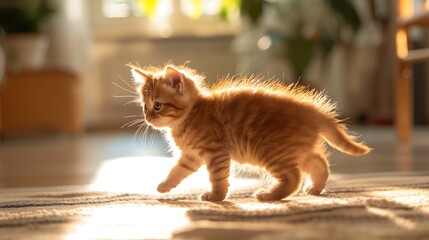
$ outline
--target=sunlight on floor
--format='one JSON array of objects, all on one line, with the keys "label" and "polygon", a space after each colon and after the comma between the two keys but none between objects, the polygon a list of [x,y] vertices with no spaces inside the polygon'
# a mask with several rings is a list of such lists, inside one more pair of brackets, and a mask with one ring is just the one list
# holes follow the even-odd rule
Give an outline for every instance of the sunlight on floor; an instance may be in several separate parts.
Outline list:
[{"label": "sunlight on floor", "polygon": [[[176,162],[174,158],[158,157],[128,157],[106,160],[98,170],[89,189],[98,191],[121,192],[151,194],[158,194],[156,191],[157,185],[162,182]],[[199,171],[193,174],[183,181],[177,188],[172,190],[171,193],[178,193],[191,190],[201,190],[201,193],[210,189],[210,183],[208,173],[204,165]],[[260,181],[256,179],[250,179],[230,178],[231,190],[256,184]]]},{"label": "sunlight on floor", "polygon": [[[68,239],[117,239],[121,238],[130,239],[140,238],[163,239],[170,238],[171,232],[178,227],[188,225],[188,220],[185,215],[186,209],[182,208],[173,208],[161,204],[157,205],[144,206],[136,204],[116,205],[115,204],[94,209],[87,213],[89,217],[82,222],[74,229],[70,233]],[[90,186],[90,190],[97,191],[136,193],[160,195],[156,191],[157,184],[161,182],[175,162],[172,159],[159,157],[148,157],[140,158],[135,157],[131,158],[121,158],[106,160],[99,169],[93,182]],[[201,171],[186,181],[194,183],[191,187],[201,188],[207,188],[208,180],[207,174]],[[183,186],[174,191],[183,191],[183,189],[190,188],[189,183],[184,182]]]},{"label": "sunlight on floor", "polygon": [[429,202],[429,192],[425,190],[421,189],[403,189],[399,188],[396,190],[394,190],[382,192],[376,192],[372,193],[373,196],[382,197],[388,199],[393,202],[392,203],[392,204],[396,203],[399,205],[402,203],[406,203],[408,207],[409,206],[413,206],[413,204],[418,204],[422,202]]},{"label": "sunlight on floor", "polygon": [[167,239],[171,237],[171,233],[176,229],[187,225],[189,222],[185,215],[186,209],[182,208],[172,208],[168,206],[159,205],[155,206],[143,206],[139,204],[131,204],[127,205],[117,205],[105,206],[86,212],[89,216],[74,229],[70,231],[67,240],[94,239]]},{"label": "sunlight on floor", "polygon": [[[138,157],[128,158],[123,158],[111,159],[104,162],[99,169],[90,187],[91,190],[117,192],[128,192],[150,194],[157,194],[156,189],[158,184],[164,180],[175,163],[174,159],[161,157]],[[210,188],[207,172],[203,167],[198,172],[192,175],[171,192],[181,191],[190,188],[200,189],[201,188],[206,189]]]},{"label": "sunlight on floor", "polygon": [[[186,216],[186,207],[178,205],[174,206],[166,204],[154,199],[154,204],[143,206],[140,204],[127,204],[118,206],[114,204],[90,210],[81,209],[84,214],[89,216],[75,228],[70,230],[68,240],[74,239],[135,238],[141,238],[162,239],[169,238],[174,230],[187,225],[190,222]],[[175,160],[171,158],[155,157],[145,157],[141,158],[135,157],[118,158],[105,161],[99,169],[89,189],[93,191],[104,191],[118,193],[135,193],[147,195],[148,194],[157,197],[169,195],[162,195],[156,192],[157,185],[165,178],[170,170],[175,164]],[[201,191],[201,194],[210,189],[210,184],[208,174],[206,168],[202,167],[198,172],[185,179],[177,188],[172,190],[170,194],[176,194],[185,193],[191,191]],[[231,191],[249,186],[253,186],[259,182],[257,179],[244,179],[230,178]],[[249,207],[244,204],[243,208]]]}]

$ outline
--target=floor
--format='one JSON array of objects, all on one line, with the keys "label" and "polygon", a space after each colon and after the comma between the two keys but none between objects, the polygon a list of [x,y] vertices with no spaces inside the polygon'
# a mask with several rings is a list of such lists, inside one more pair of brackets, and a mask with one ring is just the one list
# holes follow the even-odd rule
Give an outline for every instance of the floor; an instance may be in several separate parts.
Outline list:
[{"label": "floor", "polygon": [[[134,136],[134,132],[124,131],[116,132],[95,132],[72,137],[68,136],[51,136],[24,138],[5,138],[0,143],[0,188],[81,185],[91,184],[103,164],[112,160],[131,157],[156,156],[169,156],[166,150],[167,146],[160,135],[143,138]],[[333,149],[330,160],[332,173],[356,173],[390,171],[412,171],[429,170],[429,128],[416,128],[411,142],[398,142],[395,137],[394,129],[390,127],[352,127],[351,129],[361,135],[360,139],[374,149],[370,154],[360,157],[350,157]],[[127,165],[127,160],[122,163]]]}]

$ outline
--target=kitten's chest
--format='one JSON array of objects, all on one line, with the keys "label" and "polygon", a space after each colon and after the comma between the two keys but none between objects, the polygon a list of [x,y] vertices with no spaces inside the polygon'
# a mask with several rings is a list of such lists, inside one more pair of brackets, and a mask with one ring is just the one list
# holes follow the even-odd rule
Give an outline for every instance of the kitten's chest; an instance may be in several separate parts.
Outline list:
[{"label": "kitten's chest", "polygon": [[187,131],[186,133],[182,133],[172,132],[171,135],[171,139],[172,139],[175,146],[175,147],[179,148],[182,152],[187,154],[189,155],[198,156],[201,150],[199,148],[197,142],[195,138],[195,134],[193,134]]}]

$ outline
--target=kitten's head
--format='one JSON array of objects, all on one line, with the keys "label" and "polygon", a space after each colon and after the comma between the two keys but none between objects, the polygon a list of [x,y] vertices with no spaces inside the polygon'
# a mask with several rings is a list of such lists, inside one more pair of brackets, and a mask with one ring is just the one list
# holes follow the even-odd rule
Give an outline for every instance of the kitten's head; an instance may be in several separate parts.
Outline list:
[{"label": "kitten's head", "polygon": [[184,120],[200,94],[200,90],[195,79],[184,71],[175,66],[169,65],[162,69],[155,69],[147,70],[133,65],[129,65],[132,69],[131,71],[136,82],[140,83],[138,89],[138,93],[140,94],[142,106],[146,121],[150,125],[156,128],[173,127],[180,123]]}]

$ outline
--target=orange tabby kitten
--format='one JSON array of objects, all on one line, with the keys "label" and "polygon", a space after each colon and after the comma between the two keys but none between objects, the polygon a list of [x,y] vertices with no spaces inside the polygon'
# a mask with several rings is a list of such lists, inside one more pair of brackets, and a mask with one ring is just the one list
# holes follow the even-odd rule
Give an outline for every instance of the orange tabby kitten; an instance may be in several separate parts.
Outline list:
[{"label": "orange tabby kitten", "polygon": [[175,144],[181,149],[181,157],[163,182],[159,184],[157,191],[164,193],[174,188],[185,178],[199,169],[202,165],[206,164],[213,190],[202,195],[200,199],[211,201],[223,201],[228,191],[231,160],[241,163],[246,163],[264,168],[278,181],[269,191],[257,193],[256,198],[261,201],[281,200],[299,189],[303,173],[308,173],[313,185],[306,191],[310,194],[319,194],[324,189],[329,173],[325,141],[340,151],[352,155],[360,155],[368,153],[370,149],[365,145],[355,142],[353,137],[347,134],[345,126],[337,119],[334,107],[324,95],[295,85],[285,86],[279,83],[265,83],[255,78],[225,80],[210,88],[203,87],[203,77],[187,67],[168,65],[164,68],[143,68],[129,64],[132,69],[133,77],[142,83],[138,89],[141,96],[146,122],[157,129],[169,129]]}]

